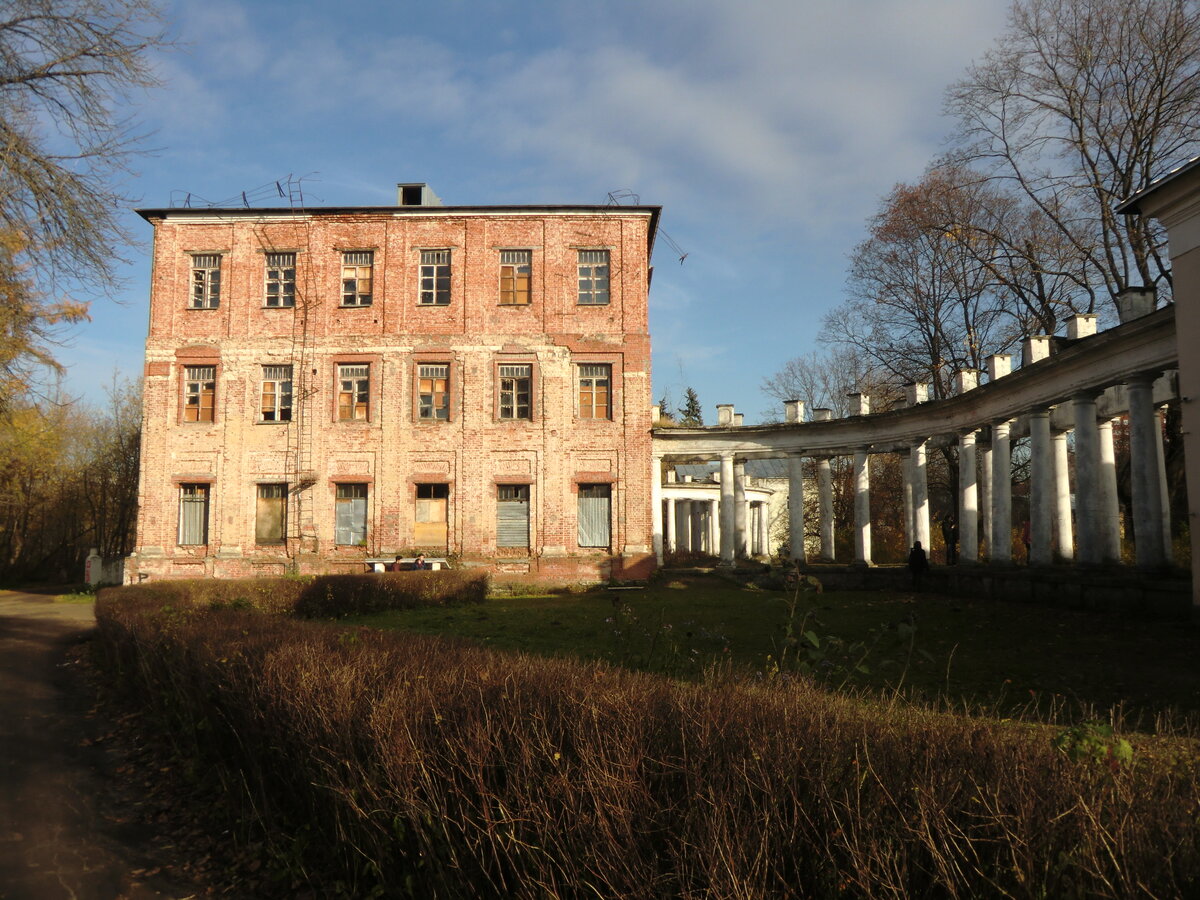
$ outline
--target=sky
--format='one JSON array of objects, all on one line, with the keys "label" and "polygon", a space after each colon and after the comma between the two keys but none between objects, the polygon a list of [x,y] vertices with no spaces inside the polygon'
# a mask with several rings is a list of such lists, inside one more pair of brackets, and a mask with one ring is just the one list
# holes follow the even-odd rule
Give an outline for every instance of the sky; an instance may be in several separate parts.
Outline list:
[{"label": "sky", "polygon": [[[125,283],[114,299],[94,302],[91,322],[77,328],[59,357],[70,365],[66,390],[98,403],[112,378],[139,376],[147,324],[150,227],[131,210],[227,199],[289,176],[301,177],[307,206],[393,205],[397,182],[427,182],[447,205],[605,204],[613,191],[663,208],[650,301],[654,396],[681,406],[686,386],[696,389],[710,425],[718,403],[732,403],[749,424],[782,414],[761,384],[792,358],[818,349],[822,316],[842,300],[848,263],[881,199],[897,182],[914,182],[942,149],[952,123],[942,113],[943,91],[991,47],[1004,28],[1006,3],[998,0],[445,0],[435,3],[399,0],[177,0],[164,5],[175,48],[154,60],[163,85],[148,92],[129,110],[149,136],[124,188],[131,200],[127,224],[141,244],[126,250]],[[686,253],[682,262],[662,233]]]}]

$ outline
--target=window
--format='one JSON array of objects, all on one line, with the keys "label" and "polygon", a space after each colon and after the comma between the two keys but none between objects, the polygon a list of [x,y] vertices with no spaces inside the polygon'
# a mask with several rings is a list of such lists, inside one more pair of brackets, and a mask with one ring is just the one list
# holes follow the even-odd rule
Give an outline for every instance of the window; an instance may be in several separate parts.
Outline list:
[{"label": "window", "polygon": [[529,485],[497,485],[497,547],[529,547]]},{"label": "window", "polygon": [[256,526],[255,542],[260,545],[281,544],[285,542],[286,531],[287,485],[283,482],[257,485]]},{"label": "window", "polygon": [[343,252],[342,278],[343,284],[342,306],[370,306],[372,300],[373,251]]},{"label": "window", "polygon": [[611,366],[606,364],[579,365],[579,417],[586,419],[607,419],[611,417]]},{"label": "window", "polygon": [[206,484],[181,484],[180,489],[180,499],[178,541],[179,545],[186,546],[206,545],[208,541],[207,527],[208,523],[209,493],[210,486]]},{"label": "window", "polygon": [[220,268],[221,254],[197,254],[192,256],[192,290],[190,307],[194,309],[216,309],[219,305],[221,273]]},{"label": "window", "polygon": [[583,547],[597,547],[608,548],[611,543],[611,484],[580,484],[578,490],[578,546]]},{"label": "window", "polygon": [[502,250],[500,254],[500,305],[528,305],[531,301],[530,285],[531,265],[531,250]]},{"label": "window", "polygon": [[499,419],[531,419],[531,399],[532,365],[528,364],[499,366],[500,386]]},{"label": "window", "polygon": [[214,421],[216,366],[185,366],[184,371],[184,422],[203,422],[210,423]]},{"label": "window", "polygon": [[448,528],[448,508],[449,484],[417,484],[414,529],[414,544],[420,547],[437,547],[443,549],[447,546]]},{"label": "window", "polygon": [[337,484],[336,489],[336,517],[335,544],[349,546],[362,546],[366,544],[367,502],[367,484]]},{"label": "window", "polygon": [[262,366],[262,377],[260,413],[260,422],[289,422],[292,417],[292,365]]},{"label": "window", "polygon": [[293,251],[282,253],[267,253],[265,259],[265,306],[275,308],[289,308],[295,306],[295,275],[296,255]]},{"label": "window", "polygon": [[338,395],[338,420],[343,421],[368,419],[369,409],[370,368],[367,363],[357,365],[338,365],[339,390]]},{"label": "window", "polygon": [[418,369],[419,419],[429,421],[444,421],[449,419],[450,404],[449,381],[450,364],[419,364]]},{"label": "window", "polygon": [[578,303],[582,305],[605,305],[609,303],[609,250],[579,250],[578,255]]},{"label": "window", "polygon": [[420,285],[419,304],[424,305],[448,305],[450,301],[450,249],[421,251],[420,268]]}]

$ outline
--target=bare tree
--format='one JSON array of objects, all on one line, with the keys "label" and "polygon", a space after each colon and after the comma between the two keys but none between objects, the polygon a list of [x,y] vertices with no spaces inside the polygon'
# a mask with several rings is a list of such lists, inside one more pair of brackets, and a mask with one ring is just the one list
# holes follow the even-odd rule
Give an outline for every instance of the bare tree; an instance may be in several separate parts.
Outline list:
[{"label": "bare tree", "polygon": [[[0,14],[0,239],[1,317],[16,323],[26,339],[11,340],[0,347],[0,364],[9,369],[26,359],[54,367],[53,355],[45,340],[57,325],[86,316],[86,301],[113,289],[122,245],[129,242],[119,212],[128,201],[118,188],[127,164],[140,142],[134,124],[119,111],[130,108],[135,93],[156,83],[149,54],[166,45],[155,0],[8,0]],[[0,407],[14,388],[0,384]]]},{"label": "bare tree", "polygon": [[1200,4],[1195,0],[1017,0],[1011,10],[1007,31],[990,53],[947,92],[947,109],[959,121],[953,160],[977,167],[990,177],[1011,185],[1034,203],[1043,218],[1086,264],[1090,307],[1130,286],[1170,286],[1164,234],[1155,221],[1139,217],[1120,218],[1113,210],[1117,202],[1141,189],[1179,163],[1196,154],[1200,135]]}]

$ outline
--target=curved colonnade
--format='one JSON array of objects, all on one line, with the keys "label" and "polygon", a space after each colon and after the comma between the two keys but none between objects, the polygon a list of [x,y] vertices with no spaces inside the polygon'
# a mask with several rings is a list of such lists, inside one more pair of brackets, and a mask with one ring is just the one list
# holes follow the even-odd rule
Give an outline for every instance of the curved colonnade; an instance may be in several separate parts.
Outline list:
[{"label": "curved colonnade", "polygon": [[[1013,372],[1008,354],[990,357],[987,383],[980,385],[978,371],[958,372],[955,397],[928,402],[925,385],[909,385],[906,407],[871,415],[869,396],[851,395],[857,414],[839,420],[818,408],[806,422],[801,401],[789,401],[783,424],[751,426],[736,425],[732,407],[718,406],[718,426],[703,428],[657,428],[653,430],[655,550],[661,563],[664,546],[664,513],[670,516],[671,504],[664,505],[664,466],[679,458],[720,460],[719,543],[721,562],[731,564],[759,542],[747,535],[742,468],[745,459],[781,457],[788,460],[791,520],[804,517],[804,459],[815,458],[819,519],[820,558],[834,561],[831,457],[853,457],[855,564],[871,565],[870,502],[870,459],[875,454],[899,453],[904,459],[907,537],[929,547],[929,507],[925,462],[929,448],[957,443],[959,472],[958,514],[960,563],[1011,563],[1011,541],[991,539],[1012,529],[1012,441],[1027,434],[1030,439],[1030,562],[1043,565],[1056,561],[1091,565],[1120,562],[1120,534],[1111,420],[1129,416],[1133,536],[1137,566],[1152,569],[1169,563],[1171,542],[1163,455],[1161,406],[1178,396],[1175,306],[1153,310],[1153,294],[1134,291],[1119,299],[1124,323],[1097,335],[1094,316],[1077,316],[1068,322],[1068,338],[1030,337],[1023,348],[1024,365]],[[791,557],[805,559],[804,528],[790,528]],[[1074,433],[1074,487],[1068,475],[1068,433]]]}]

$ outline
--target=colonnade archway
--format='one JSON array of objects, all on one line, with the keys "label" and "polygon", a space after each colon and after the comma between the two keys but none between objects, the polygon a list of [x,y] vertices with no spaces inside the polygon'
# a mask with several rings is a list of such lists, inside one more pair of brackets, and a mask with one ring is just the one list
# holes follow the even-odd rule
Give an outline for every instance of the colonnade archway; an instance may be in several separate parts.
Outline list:
[{"label": "colonnade archway", "polygon": [[[1012,563],[1013,510],[1012,452],[1014,441],[1027,436],[1029,473],[1028,530],[1029,561],[1035,564],[1115,564],[1121,561],[1121,537],[1112,422],[1119,417],[1128,417],[1133,544],[1137,566],[1153,570],[1170,562],[1171,539],[1162,436],[1162,405],[1178,399],[1174,306],[1155,310],[1153,292],[1133,291],[1119,298],[1123,324],[1096,334],[1096,316],[1082,315],[1069,320],[1067,337],[1033,336],[1023,344],[1023,364],[1014,371],[1010,355],[989,358],[986,384],[974,369],[957,373],[954,397],[930,401],[925,385],[909,385],[905,407],[872,414],[868,395],[851,395],[852,415],[839,419],[819,408],[806,418],[803,401],[789,401],[782,424],[747,426],[737,424],[732,407],[719,406],[716,427],[654,429],[654,532],[658,556],[675,545],[662,520],[680,507],[663,503],[675,490],[663,475],[679,458],[719,460],[719,499],[714,491],[705,499],[704,522],[715,523],[704,546],[717,549],[724,564],[748,554],[745,487],[738,475],[748,459],[786,459],[789,490],[790,556],[806,559],[805,531],[819,535],[818,558],[835,562],[830,460],[841,456],[852,460],[853,559],[836,561],[871,565],[871,460],[881,453],[903,456],[905,540],[930,545],[930,506],[927,474],[930,449],[951,443],[957,448],[958,488],[954,500],[961,565]],[[814,493],[817,522],[803,524],[806,491]],[[1073,484],[1068,464],[1068,444],[1073,445]],[[806,485],[805,469],[815,474],[815,485]]]}]

